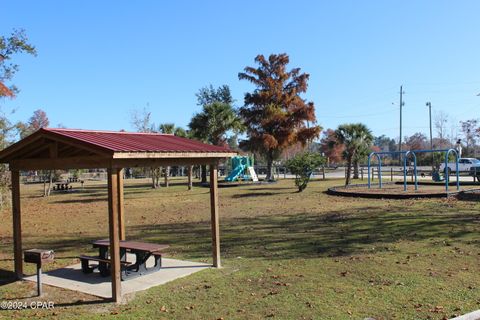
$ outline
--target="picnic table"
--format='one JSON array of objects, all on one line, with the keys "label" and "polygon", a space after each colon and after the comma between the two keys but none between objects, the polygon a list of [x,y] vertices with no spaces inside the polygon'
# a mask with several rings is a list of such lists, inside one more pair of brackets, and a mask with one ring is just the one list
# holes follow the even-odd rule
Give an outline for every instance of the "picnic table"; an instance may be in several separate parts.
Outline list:
[{"label": "picnic table", "polygon": [[[169,245],[163,244],[147,243],[143,242],[120,240],[120,249],[121,279],[124,280],[148,274],[160,270],[162,264],[161,260],[163,250],[169,247]],[[103,239],[92,242],[93,247],[99,249],[99,256],[80,256],[82,264],[82,271],[85,273],[91,273],[97,266],[102,276],[106,276],[110,275],[109,245],[110,245],[109,239]],[[147,260],[153,256],[156,262],[153,267],[147,268]],[[131,262],[127,261],[127,252],[133,253],[135,256],[135,262]],[[97,261],[98,265],[94,267],[89,266],[89,261]]]},{"label": "picnic table", "polygon": [[68,190],[69,188],[72,189],[72,186],[69,186],[69,182],[67,181],[59,181],[54,184],[57,186],[52,189],[59,191],[62,190]]}]

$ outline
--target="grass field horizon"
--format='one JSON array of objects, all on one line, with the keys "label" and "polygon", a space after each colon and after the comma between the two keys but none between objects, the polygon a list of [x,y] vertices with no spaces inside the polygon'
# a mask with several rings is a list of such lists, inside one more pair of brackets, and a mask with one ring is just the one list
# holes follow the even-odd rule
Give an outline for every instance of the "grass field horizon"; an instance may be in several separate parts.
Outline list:
[{"label": "grass field horizon", "polygon": [[[250,185],[219,189],[222,269],[210,269],[128,297],[126,304],[116,305],[81,293],[45,286],[45,300],[53,300],[56,306],[54,310],[34,310],[2,311],[0,317],[91,318],[230,319],[360,319],[371,317],[378,319],[442,319],[479,309],[480,283],[478,276],[480,269],[480,219],[478,202],[451,199],[381,200],[336,197],[325,194],[328,187],[342,184],[343,180],[313,180],[304,192],[298,194],[292,180],[279,180],[276,184]],[[211,263],[210,217],[208,188],[196,187],[188,192],[183,178],[173,178],[169,188],[151,189],[148,180],[125,180],[125,215],[128,239],[171,244],[167,257]],[[22,221],[25,249],[36,247],[56,250],[56,262],[46,270],[77,263],[79,254],[92,253],[91,241],[108,237],[106,182],[88,182],[84,190],[68,193],[55,193],[49,198],[40,197],[42,185],[22,185]],[[36,300],[34,283],[12,281],[12,226],[10,209],[2,211],[0,247],[0,294],[3,300]],[[34,266],[26,263],[25,274],[34,274]]]}]

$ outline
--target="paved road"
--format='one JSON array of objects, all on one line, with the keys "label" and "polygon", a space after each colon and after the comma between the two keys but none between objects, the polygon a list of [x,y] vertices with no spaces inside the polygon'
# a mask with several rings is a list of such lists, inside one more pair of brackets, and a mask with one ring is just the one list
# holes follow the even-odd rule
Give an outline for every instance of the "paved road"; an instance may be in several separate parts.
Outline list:
[{"label": "paved road", "polygon": [[[404,169],[397,166],[382,166],[382,179],[385,181],[389,181],[391,176],[390,175],[391,169],[393,169],[393,176],[394,180],[403,180],[404,176],[400,169]],[[340,179],[345,178],[345,167],[340,167],[334,170],[327,170],[325,173],[325,177],[328,179]],[[425,177],[421,177],[421,172],[429,172],[432,168],[428,166],[416,167],[419,172],[417,176],[419,181],[432,181],[432,177],[426,173]],[[282,178],[290,179],[294,179],[296,175],[288,174],[285,175],[282,173],[275,177]],[[473,182],[473,177],[469,176],[460,176],[460,181]],[[321,172],[314,174],[314,178],[322,178],[323,176]],[[364,168],[364,180],[367,181],[368,177],[366,168]],[[455,181],[455,175],[450,176],[450,181]],[[266,174],[259,174],[258,177],[261,178],[265,178]],[[375,172],[375,180],[377,180],[377,175]],[[409,179],[411,179],[411,175],[408,175]]]}]

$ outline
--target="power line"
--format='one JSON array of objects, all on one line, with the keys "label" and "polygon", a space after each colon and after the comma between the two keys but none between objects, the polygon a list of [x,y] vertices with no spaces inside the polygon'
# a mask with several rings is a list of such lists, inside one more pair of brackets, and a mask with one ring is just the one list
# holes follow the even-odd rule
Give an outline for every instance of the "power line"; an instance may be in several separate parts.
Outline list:
[{"label": "power line", "polygon": [[321,115],[322,118],[349,118],[356,117],[354,118],[361,117],[373,117],[388,114],[394,111],[398,110],[398,108],[392,108],[394,109],[390,109],[387,111],[374,113],[368,114],[347,115],[343,116],[329,116]]}]

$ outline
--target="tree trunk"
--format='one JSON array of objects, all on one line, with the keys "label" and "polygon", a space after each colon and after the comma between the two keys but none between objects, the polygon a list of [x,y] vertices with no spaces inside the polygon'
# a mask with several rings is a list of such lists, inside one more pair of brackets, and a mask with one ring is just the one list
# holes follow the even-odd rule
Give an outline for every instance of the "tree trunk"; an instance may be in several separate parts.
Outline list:
[{"label": "tree trunk", "polygon": [[266,176],[265,180],[271,182],[269,181],[274,181],[273,168],[273,156],[271,152],[270,151],[267,155],[267,169]]},{"label": "tree trunk", "polygon": [[194,175],[195,179],[199,179],[200,177],[200,168],[199,166],[195,166],[193,167],[194,173]]},{"label": "tree trunk", "polygon": [[49,182],[48,187],[46,193],[47,198],[49,196],[50,196],[53,180],[53,177],[52,170],[49,170],[48,174],[49,176]]},{"label": "tree trunk", "polygon": [[206,165],[202,165],[201,168],[201,184],[207,184],[207,170]]},{"label": "tree trunk", "polygon": [[351,174],[352,162],[352,157],[348,157],[347,162],[347,173],[345,185],[349,185],[350,183]]},{"label": "tree trunk", "polygon": [[355,160],[353,163],[354,172],[353,173],[353,178],[355,179],[359,179],[359,165],[358,160]]},{"label": "tree trunk", "polygon": [[150,169],[151,173],[152,183],[152,187],[153,189],[157,189],[160,185],[159,179],[161,178],[159,176],[161,171],[160,168],[155,168],[151,167]]},{"label": "tree trunk", "polygon": [[170,167],[168,166],[166,167],[165,168],[165,187],[169,187],[169,181]]},{"label": "tree trunk", "polygon": [[151,168],[150,172],[151,174],[152,184],[152,188],[156,189],[154,188],[156,188],[155,179],[155,168]]}]

